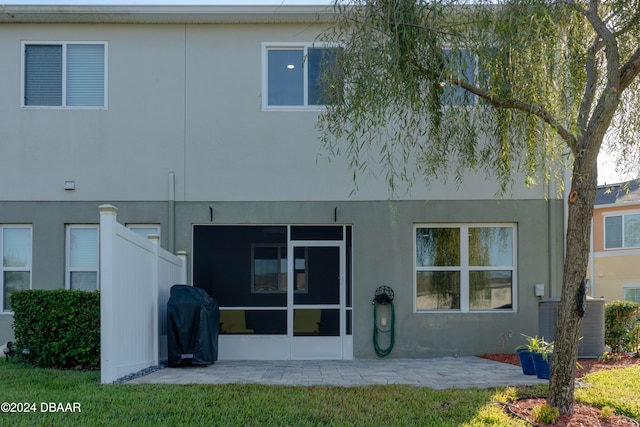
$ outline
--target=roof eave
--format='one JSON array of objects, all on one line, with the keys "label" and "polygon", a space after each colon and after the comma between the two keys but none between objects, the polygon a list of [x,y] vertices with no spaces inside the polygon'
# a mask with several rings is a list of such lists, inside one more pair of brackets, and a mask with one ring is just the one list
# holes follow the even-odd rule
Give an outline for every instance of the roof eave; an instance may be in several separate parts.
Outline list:
[{"label": "roof eave", "polygon": [[606,208],[615,206],[618,207],[638,205],[640,204],[640,178],[624,182],[612,184],[607,184],[598,186],[596,191],[595,208]]},{"label": "roof eave", "polygon": [[130,24],[143,23],[156,24],[179,23],[183,24],[230,23],[329,23],[335,21],[337,14],[332,5],[214,5],[180,5],[170,6],[116,5],[112,6],[98,5],[0,5],[0,23],[123,23]]}]

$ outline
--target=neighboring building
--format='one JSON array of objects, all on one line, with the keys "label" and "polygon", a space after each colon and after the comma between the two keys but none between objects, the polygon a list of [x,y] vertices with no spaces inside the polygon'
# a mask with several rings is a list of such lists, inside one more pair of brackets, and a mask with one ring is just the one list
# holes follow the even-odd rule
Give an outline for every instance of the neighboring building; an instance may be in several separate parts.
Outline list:
[{"label": "neighboring building", "polygon": [[11,289],[99,289],[99,204],[110,203],[118,207],[118,220],[142,233],[159,233],[162,248],[189,253],[189,281],[217,298],[222,310],[219,358],[374,358],[372,300],[377,286],[388,285],[395,291],[395,346],[390,357],[433,357],[512,351],[520,333],[537,334],[539,297],[534,294],[535,284],[543,284],[546,298],[559,295],[562,272],[564,208],[555,188],[529,188],[517,181],[505,199],[496,197],[496,182],[470,173],[461,184],[415,185],[401,200],[390,200],[386,180],[363,174],[357,193],[344,159],[319,160],[319,136],[315,127],[323,96],[314,83],[324,56],[336,50],[317,42],[319,34],[335,19],[329,6],[24,6],[0,6],[0,183],[0,249],[3,255],[0,301],[0,342],[12,339]]},{"label": "neighboring building", "polygon": [[640,179],[622,183],[599,186],[597,190],[593,219],[593,240],[590,267],[590,275],[592,287],[592,297],[604,297],[606,301],[621,300],[640,302]]}]

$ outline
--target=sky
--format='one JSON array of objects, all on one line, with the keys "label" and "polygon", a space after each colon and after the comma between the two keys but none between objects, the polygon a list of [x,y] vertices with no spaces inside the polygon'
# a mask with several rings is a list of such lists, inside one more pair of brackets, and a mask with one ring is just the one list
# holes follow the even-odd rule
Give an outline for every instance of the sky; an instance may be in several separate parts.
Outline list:
[{"label": "sky", "polygon": [[618,183],[626,181],[633,179],[638,178],[640,175],[636,176],[628,177],[618,174],[615,170],[615,158],[611,155],[607,153],[603,148],[600,153],[598,160],[598,185],[611,184]]}]

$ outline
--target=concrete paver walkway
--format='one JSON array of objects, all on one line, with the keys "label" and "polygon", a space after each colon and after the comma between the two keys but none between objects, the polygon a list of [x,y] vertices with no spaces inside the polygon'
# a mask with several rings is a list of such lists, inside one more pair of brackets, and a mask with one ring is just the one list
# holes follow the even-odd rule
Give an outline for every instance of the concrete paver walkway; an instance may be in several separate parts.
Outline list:
[{"label": "concrete paver walkway", "polygon": [[267,361],[218,361],[206,367],[194,366],[161,369],[148,375],[131,380],[129,383],[141,384],[145,383],[166,384],[208,384],[253,383],[276,385],[306,386],[319,385],[353,386],[383,384],[403,384],[433,388],[432,389],[509,386],[529,385],[548,382],[529,375],[524,375],[520,367],[476,357],[461,357],[457,358],[415,359],[359,359],[347,361],[315,361],[311,360]]}]

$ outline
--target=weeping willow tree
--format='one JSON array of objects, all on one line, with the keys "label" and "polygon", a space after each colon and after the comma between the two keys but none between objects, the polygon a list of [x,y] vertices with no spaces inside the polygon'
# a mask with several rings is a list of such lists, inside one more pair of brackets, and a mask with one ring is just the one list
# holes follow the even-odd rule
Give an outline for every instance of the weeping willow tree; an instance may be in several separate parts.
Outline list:
[{"label": "weeping willow tree", "polygon": [[468,169],[496,177],[503,192],[522,175],[529,186],[554,177],[566,159],[572,167],[564,275],[548,401],[562,413],[573,412],[575,363],[585,303],[585,278],[588,260],[591,219],[597,184],[597,157],[607,136],[629,170],[640,170],[640,104],[638,75],[640,71],[640,0],[476,0],[347,0],[336,3],[339,12],[338,22],[323,38],[343,46],[338,66],[326,75],[331,104],[319,120],[324,150],[331,156],[345,156],[355,176],[367,170],[382,168],[392,191],[420,180],[452,179],[461,184]]}]

